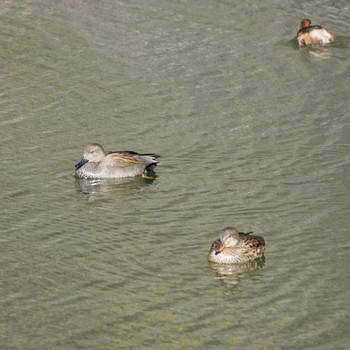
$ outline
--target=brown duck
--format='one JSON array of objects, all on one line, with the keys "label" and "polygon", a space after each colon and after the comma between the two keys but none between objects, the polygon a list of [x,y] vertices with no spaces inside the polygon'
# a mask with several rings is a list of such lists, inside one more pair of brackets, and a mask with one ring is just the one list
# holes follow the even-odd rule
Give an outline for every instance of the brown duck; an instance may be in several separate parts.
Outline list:
[{"label": "brown duck", "polygon": [[328,44],[335,41],[335,36],[320,25],[311,25],[311,21],[308,19],[303,19],[300,24],[300,28],[298,32],[296,37],[299,45],[301,46],[310,45],[323,45]]},{"label": "brown duck", "polygon": [[208,259],[209,262],[224,264],[239,264],[258,259],[263,257],[265,249],[265,242],[263,237],[248,233],[238,232],[236,228],[232,227],[226,227],[221,234],[219,239],[214,241],[209,252]]}]

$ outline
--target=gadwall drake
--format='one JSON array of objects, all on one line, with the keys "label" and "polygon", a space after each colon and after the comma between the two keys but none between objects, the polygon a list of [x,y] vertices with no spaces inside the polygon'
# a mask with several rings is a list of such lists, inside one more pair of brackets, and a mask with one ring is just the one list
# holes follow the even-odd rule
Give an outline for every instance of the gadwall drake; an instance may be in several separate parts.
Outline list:
[{"label": "gadwall drake", "polygon": [[94,143],[86,146],[84,150],[84,155],[80,162],[75,165],[76,170],[75,171],[76,176],[80,178],[90,179],[107,178],[118,178],[131,177],[140,175],[147,178],[146,172],[153,170],[158,163],[157,159],[159,156],[155,154],[141,154],[131,151],[109,152],[105,152],[102,146],[99,144]]},{"label": "gadwall drake", "polygon": [[335,36],[324,28],[322,26],[316,25],[311,26],[311,21],[308,19],[303,19],[300,24],[300,28],[296,35],[299,46],[312,45],[323,45],[328,44],[335,41]]},{"label": "gadwall drake", "polygon": [[265,242],[263,237],[254,235],[247,233],[238,232],[236,228],[232,227],[226,227],[221,234],[219,239],[213,242],[208,257],[209,262],[224,264],[239,264],[258,259],[263,257],[265,248]]}]

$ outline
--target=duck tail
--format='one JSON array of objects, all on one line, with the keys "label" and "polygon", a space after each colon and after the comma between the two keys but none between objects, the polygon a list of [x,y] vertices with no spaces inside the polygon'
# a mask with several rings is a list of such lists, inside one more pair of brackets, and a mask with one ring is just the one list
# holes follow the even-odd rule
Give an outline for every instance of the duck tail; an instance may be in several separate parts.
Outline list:
[{"label": "duck tail", "polygon": [[145,172],[153,172],[158,163],[159,162],[154,162],[156,163],[153,163],[149,165],[145,168]]},{"label": "duck tail", "polygon": [[154,169],[159,163],[159,161],[157,161],[157,157],[158,158],[161,156],[154,154],[144,154],[144,156],[148,156],[150,159],[150,164],[147,165],[145,169],[146,172],[150,172],[154,171]]}]

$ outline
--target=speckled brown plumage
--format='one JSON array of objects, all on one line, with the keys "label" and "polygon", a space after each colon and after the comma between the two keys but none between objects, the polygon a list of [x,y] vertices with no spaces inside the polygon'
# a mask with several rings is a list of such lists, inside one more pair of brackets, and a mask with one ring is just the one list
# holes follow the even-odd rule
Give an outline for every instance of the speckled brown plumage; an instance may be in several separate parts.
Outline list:
[{"label": "speckled brown plumage", "polygon": [[232,227],[226,227],[223,231],[219,239],[213,242],[209,252],[208,259],[211,262],[225,264],[236,264],[243,263],[261,258],[263,257],[265,249],[265,242],[263,237],[248,233],[238,232],[236,228]]}]

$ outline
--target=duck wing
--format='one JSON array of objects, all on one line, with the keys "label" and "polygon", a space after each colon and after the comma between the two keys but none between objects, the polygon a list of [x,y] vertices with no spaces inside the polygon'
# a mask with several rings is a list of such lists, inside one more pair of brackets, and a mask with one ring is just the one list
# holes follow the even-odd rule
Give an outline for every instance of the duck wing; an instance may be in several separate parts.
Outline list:
[{"label": "duck wing", "polygon": [[158,162],[156,160],[159,156],[155,154],[141,154],[136,152],[130,151],[120,151],[116,152],[110,152],[106,153],[105,164],[109,166],[115,166],[113,167],[123,168],[135,165],[141,165],[148,166],[152,164],[157,164]]},{"label": "duck wing", "polygon": [[241,233],[240,231],[240,236],[243,245],[250,248],[254,248],[262,246],[265,246],[265,241],[263,237],[262,236],[252,235],[253,232],[245,233]]}]

